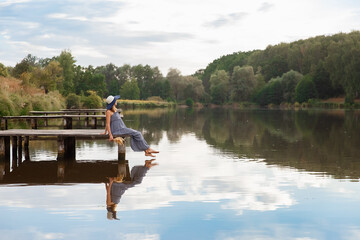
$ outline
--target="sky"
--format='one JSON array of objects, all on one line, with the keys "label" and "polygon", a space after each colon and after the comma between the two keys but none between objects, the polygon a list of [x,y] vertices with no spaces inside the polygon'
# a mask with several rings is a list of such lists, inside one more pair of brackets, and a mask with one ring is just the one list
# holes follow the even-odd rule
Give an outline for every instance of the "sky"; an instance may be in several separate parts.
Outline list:
[{"label": "sky", "polygon": [[100,66],[112,63],[119,67],[125,64],[135,65],[141,64],[159,68],[165,76],[171,67],[180,70],[183,75],[189,75],[200,69],[204,69],[210,63],[221,56],[241,51],[248,51],[256,49],[264,49],[269,45],[275,45],[282,42],[290,42],[320,35],[330,35],[342,32],[349,32],[360,29],[360,1],[354,0],[227,0],[209,0],[205,1],[195,0],[107,0],[64,0],[60,1],[38,0],[0,0],[0,62],[7,66],[14,66],[29,54],[41,58],[57,56],[64,50],[70,51],[74,57],[78,66]]}]

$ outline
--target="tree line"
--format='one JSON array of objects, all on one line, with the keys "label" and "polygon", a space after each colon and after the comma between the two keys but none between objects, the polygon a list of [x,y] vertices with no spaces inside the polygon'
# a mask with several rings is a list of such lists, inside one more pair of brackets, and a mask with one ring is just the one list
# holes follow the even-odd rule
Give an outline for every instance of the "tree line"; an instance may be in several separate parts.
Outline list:
[{"label": "tree line", "polygon": [[215,60],[197,75],[202,79],[206,92],[210,94],[213,102],[220,103],[235,101],[253,101],[263,105],[271,103],[276,104],[283,102],[303,102],[313,98],[324,99],[341,96],[345,96],[345,101],[352,104],[355,98],[359,98],[360,88],[360,31],[354,31],[347,34],[341,33],[330,36],[320,36],[288,43],[281,43],[273,46],[269,45],[265,50],[257,50],[246,52],[238,52],[221,57]]},{"label": "tree line", "polygon": [[47,93],[50,91],[58,91],[64,96],[68,98],[70,105],[77,105],[81,99],[85,99],[85,105],[99,105],[103,98],[109,95],[116,95],[120,94],[123,99],[138,99],[145,100],[151,97],[156,96],[164,100],[180,102],[190,97],[194,101],[200,101],[204,93],[204,89],[201,80],[194,76],[183,76],[179,70],[175,69],[170,69],[166,77],[163,76],[158,67],[152,67],[148,65],[138,65],[132,66],[128,64],[119,67],[111,63],[104,66],[94,67],[90,65],[85,67],[76,64],[74,57],[69,50],[63,50],[59,56],[43,59],[29,54],[13,67],[6,67],[0,63],[0,76],[11,76],[22,80],[24,85],[31,85],[42,89]]},{"label": "tree line", "polygon": [[355,31],[347,34],[341,33],[330,36],[320,36],[288,43],[281,43],[274,46],[270,45],[264,50],[257,50],[245,52],[238,52],[220,57],[209,64],[205,69],[199,70],[192,75],[183,76],[177,68],[169,69],[167,75],[163,76],[158,67],[152,67],[148,65],[138,65],[132,66],[128,64],[119,67],[111,63],[104,66],[94,67],[90,65],[86,67],[76,65],[76,61],[69,50],[63,50],[59,56],[43,59],[29,54],[20,62],[13,67],[6,67],[0,63],[0,76],[11,76],[21,79],[25,85],[30,85],[41,88],[47,93],[51,91],[58,91],[69,100],[70,105],[78,104],[79,99],[87,99],[89,106],[92,101],[98,102],[109,94],[114,95],[120,94],[124,99],[138,99],[145,100],[153,96],[157,96],[168,101],[183,102],[187,99],[205,103],[224,104],[234,102],[255,102],[261,105],[302,102],[306,102],[310,99],[325,99],[344,95],[346,103],[353,103],[360,93],[360,31]]}]

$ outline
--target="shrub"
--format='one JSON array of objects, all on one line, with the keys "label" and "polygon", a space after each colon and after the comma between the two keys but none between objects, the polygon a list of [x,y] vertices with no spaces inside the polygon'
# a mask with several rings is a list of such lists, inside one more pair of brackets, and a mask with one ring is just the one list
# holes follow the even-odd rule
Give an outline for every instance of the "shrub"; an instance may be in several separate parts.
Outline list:
[{"label": "shrub", "polygon": [[308,101],[309,99],[316,98],[317,96],[316,87],[310,76],[305,76],[297,85],[295,91],[295,100],[300,103],[302,103]]},{"label": "shrub", "polygon": [[14,107],[10,99],[5,95],[0,92],[0,116],[3,116],[12,115],[12,109],[14,109]]},{"label": "shrub", "polygon": [[187,98],[185,102],[188,107],[193,107],[194,103],[193,99],[189,98]]},{"label": "shrub", "polygon": [[352,93],[348,93],[347,95],[346,93],[345,99],[346,100],[344,100],[346,104],[350,104],[350,105],[354,104],[354,95]]},{"label": "shrub", "polygon": [[80,108],[81,102],[81,97],[73,93],[71,93],[67,96],[66,101],[66,108],[68,109],[72,109],[76,108],[76,109]]},{"label": "shrub", "polygon": [[93,91],[89,91],[87,92],[91,95],[87,96],[85,96],[82,98],[82,102],[84,107],[92,109],[94,108],[98,108],[102,107],[102,103],[103,103],[101,98]]},{"label": "shrub", "polygon": [[147,98],[148,101],[152,101],[163,102],[163,99],[159,96],[152,96]]}]

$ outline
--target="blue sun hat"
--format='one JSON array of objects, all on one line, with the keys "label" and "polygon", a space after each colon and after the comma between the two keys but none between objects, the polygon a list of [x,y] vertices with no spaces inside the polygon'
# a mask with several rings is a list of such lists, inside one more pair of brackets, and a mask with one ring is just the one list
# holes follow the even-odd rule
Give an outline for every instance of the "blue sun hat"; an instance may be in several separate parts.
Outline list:
[{"label": "blue sun hat", "polygon": [[107,105],[106,108],[108,110],[112,108],[116,101],[116,100],[120,99],[120,95],[116,95],[116,96],[109,95],[106,100]]}]

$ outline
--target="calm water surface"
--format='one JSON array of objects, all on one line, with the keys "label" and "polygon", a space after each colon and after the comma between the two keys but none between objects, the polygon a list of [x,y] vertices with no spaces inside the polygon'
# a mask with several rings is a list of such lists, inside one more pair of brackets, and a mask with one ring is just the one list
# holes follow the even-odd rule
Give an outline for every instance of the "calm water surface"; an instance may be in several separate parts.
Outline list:
[{"label": "calm water surface", "polygon": [[[360,112],[328,111],[227,110],[215,109],[190,110],[180,109],[176,111],[157,109],[151,110],[124,111],[125,123],[130,127],[140,130],[150,145],[162,152],[156,158],[157,165],[148,170],[141,183],[125,191],[117,208],[117,220],[107,220],[105,181],[107,177],[115,176],[120,165],[117,161],[117,146],[105,140],[77,140],[76,151],[77,162],[60,163],[56,161],[57,145],[53,139],[30,141],[30,161],[25,161],[18,166],[11,163],[0,182],[0,239],[360,239],[360,189],[359,185],[360,169]],[[134,166],[143,165],[148,158],[142,153],[134,153],[127,142],[127,167],[131,170]],[[63,169],[65,173],[59,173],[59,169]]]}]

